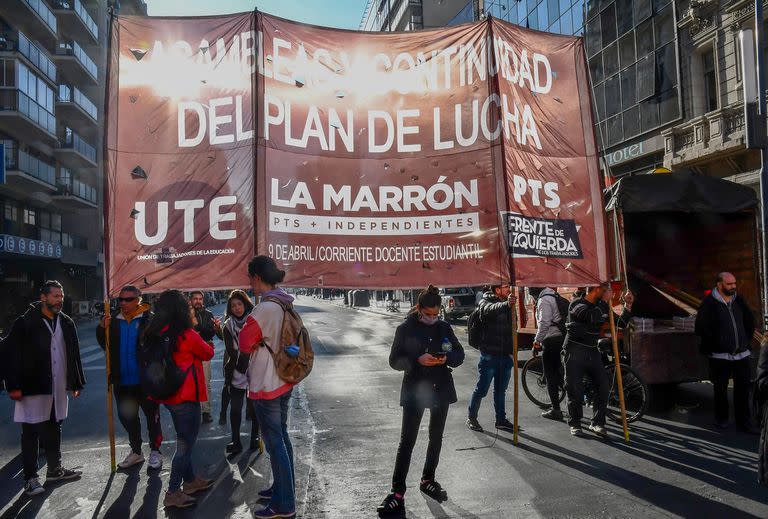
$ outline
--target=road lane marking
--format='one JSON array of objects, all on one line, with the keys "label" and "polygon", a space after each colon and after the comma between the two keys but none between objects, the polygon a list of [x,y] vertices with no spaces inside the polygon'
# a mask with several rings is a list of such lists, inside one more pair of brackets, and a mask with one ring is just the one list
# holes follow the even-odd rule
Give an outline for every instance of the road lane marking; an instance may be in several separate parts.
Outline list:
[{"label": "road lane marking", "polygon": [[94,346],[88,346],[80,349],[80,354],[81,356],[97,350],[102,351],[100,346],[96,345]]},{"label": "road lane marking", "polygon": [[81,356],[81,362],[82,364],[86,364],[91,362],[97,359],[103,359],[105,358],[105,354],[101,350],[97,353],[95,353],[82,358],[82,354]]}]

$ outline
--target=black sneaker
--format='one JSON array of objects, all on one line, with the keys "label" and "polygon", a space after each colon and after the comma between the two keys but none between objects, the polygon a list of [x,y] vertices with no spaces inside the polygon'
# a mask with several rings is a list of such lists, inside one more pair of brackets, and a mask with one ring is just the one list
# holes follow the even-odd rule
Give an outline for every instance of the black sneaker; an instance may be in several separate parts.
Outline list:
[{"label": "black sneaker", "polygon": [[563,414],[561,410],[559,409],[551,409],[548,411],[544,412],[541,416],[548,419],[557,420],[559,421],[563,419]]},{"label": "black sneaker", "polygon": [[233,454],[231,455],[239,454],[243,449],[242,444],[239,442],[232,442],[228,444],[227,445],[225,449],[228,454]]},{"label": "black sneaker", "polygon": [[389,515],[402,514],[405,509],[404,499],[402,497],[398,497],[393,493],[387,496],[378,507],[377,510],[378,514],[383,515]]},{"label": "black sneaker", "polygon": [[218,422],[220,426],[224,426],[227,424],[227,420],[225,415],[223,414],[221,414],[219,418],[219,422]]},{"label": "black sneaker", "polygon": [[213,419],[212,418],[211,413],[203,412],[202,415],[202,423],[206,424],[211,423],[212,423]]},{"label": "black sneaker", "polygon": [[470,418],[466,419],[466,424],[467,428],[473,431],[478,432],[483,432],[483,428],[476,419]]},{"label": "black sneaker", "polygon": [[24,485],[24,493],[29,496],[35,496],[44,493],[45,491],[44,487],[42,486],[37,477],[33,477],[26,481]]},{"label": "black sneaker", "polygon": [[268,488],[263,490],[258,493],[258,501],[270,501],[273,495],[273,491],[272,486]]},{"label": "black sneaker", "polygon": [[425,494],[435,500],[441,502],[447,500],[447,492],[443,489],[439,483],[433,480],[427,480],[429,481],[422,480],[420,486],[420,490]]},{"label": "black sneaker", "polygon": [[57,469],[47,471],[46,480],[51,482],[65,480],[71,480],[79,478],[82,476],[82,472],[66,469],[62,467],[55,468]]},{"label": "black sneaker", "polygon": [[510,432],[514,432],[514,424],[507,419],[505,418],[505,419],[500,421],[496,421],[495,426],[498,429]]}]

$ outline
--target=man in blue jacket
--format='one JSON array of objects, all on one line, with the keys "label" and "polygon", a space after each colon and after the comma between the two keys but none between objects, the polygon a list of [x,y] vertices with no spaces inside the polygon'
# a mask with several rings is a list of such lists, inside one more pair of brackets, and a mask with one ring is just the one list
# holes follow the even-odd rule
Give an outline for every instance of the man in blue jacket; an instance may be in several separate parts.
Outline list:
[{"label": "man in blue jacket", "polygon": [[142,451],[141,425],[139,415],[139,409],[143,410],[147,422],[148,438],[150,448],[149,467],[153,469],[161,469],[163,461],[160,449],[162,441],[162,432],[160,421],[159,404],[144,394],[141,388],[140,365],[138,357],[138,345],[145,329],[153,315],[148,304],[142,302],[140,290],[136,286],[128,285],[121,289],[118,299],[120,310],[113,315],[105,314],[96,330],[97,341],[104,350],[106,343],[106,328],[109,327],[110,349],[110,381],[113,386],[120,421],[128,434],[131,451],[122,462],[118,463],[119,468],[126,469],[145,461]]}]

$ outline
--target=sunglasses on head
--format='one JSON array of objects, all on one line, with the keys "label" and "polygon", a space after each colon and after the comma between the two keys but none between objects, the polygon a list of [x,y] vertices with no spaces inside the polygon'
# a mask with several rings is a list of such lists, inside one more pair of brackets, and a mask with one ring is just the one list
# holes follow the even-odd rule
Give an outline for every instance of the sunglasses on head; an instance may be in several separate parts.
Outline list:
[{"label": "sunglasses on head", "polygon": [[132,302],[138,299],[137,297],[120,297],[118,298],[119,302]]}]

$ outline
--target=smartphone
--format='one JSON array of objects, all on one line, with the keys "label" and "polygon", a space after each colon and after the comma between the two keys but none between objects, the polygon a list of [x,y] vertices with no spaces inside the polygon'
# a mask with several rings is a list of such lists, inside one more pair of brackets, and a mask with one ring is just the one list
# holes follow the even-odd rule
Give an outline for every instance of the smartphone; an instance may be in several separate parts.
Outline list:
[{"label": "smartphone", "polygon": [[439,352],[431,353],[432,356],[442,358],[440,357],[444,357],[448,354],[445,352],[441,352],[443,351]]}]

